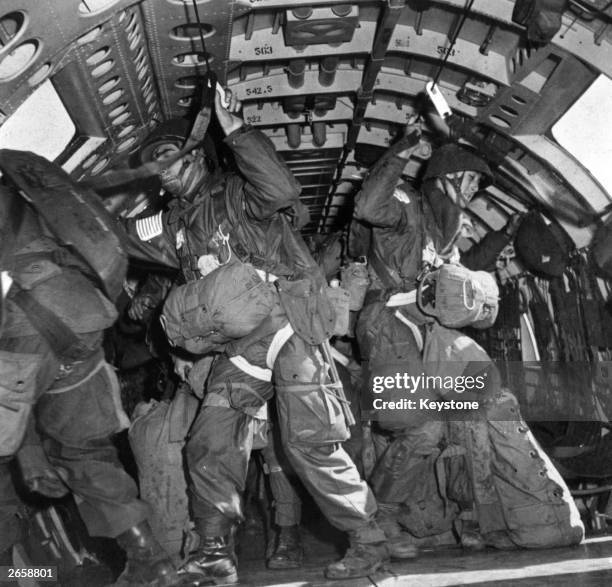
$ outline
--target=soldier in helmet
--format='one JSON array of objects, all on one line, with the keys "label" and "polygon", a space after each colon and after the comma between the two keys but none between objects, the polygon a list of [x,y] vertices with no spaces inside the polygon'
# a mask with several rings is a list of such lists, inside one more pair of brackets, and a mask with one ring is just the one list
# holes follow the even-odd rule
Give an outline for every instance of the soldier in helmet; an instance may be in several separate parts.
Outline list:
[{"label": "soldier in helmet", "polygon": [[[119,384],[114,371],[105,360],[102,345],[104,330],[113,324],[117,314],[112,300],[123,277],[127,260],[114,231],[112,218],[105,217],[95,195],[84,192],[58,167],[31,153],[2,150],[0,155],[3,183],[0,187],[0,269],[2,281],[2,312],[0,326],[0,435],[0,550],[6,550],[20,538],[13,510],[5,507],[16,500],[7,464],[17,455],[24,481],[31,491],[57,498],[72,490],[89,535],[116,538],[127,554],[127,565],[116,585],[169,585],[175,580],[175,567],[154,537],[148,522],[149,506],[139,499],[137,487],[120,462],[111,436],[130,424],[120,405]],[[103,260],[101,264],[92,261],[92,254]],[[69,217],[74,224],[58,223]]]},{"label": "soldier in helmet", "polygon": [[[234,260],[253,265],[265,281],[307,273],[318,283],[324,281],[302,238],[297,231],[303,224],[304,207],[299,201],[299,185],[266,136],[248,125],[236,114],[241,104],[228,91],[229,107],[222,106],[219,95],[215,95],[215,111],[227,145],[233,153],[239,173],[210,173],[202,148],[176,157],[184,147],[163,138],[152,148],[156,161],[168,164],[160,173],[161,184],[174,196],[168,209],[156,215],[138,219],[129,226],[132,255],[179,269],[178,281],[184,283],[206,278],[217,268]],[[184,573],[217,582],[236,583],[236,562],[231,538],[234,528],[243,518],[241,499],[255,431],[265,416],[266,403],[274,392],[271,382],[253,365],[238,366],[222,353],[216,356],[206,383],[206,395],[187,442],[186,454],[190,480],[189,490],[196,529],[201,538],[199,550],[184,565]],[[330,566],[330,575],[339,578],[365,576],[378,568],[387,557],[384,536],[374,520],[376,506],[370,491],[346,453],[333,441],[322,439],[287,451],[296,473],[306,484],[332,524],[349,533],[353,549],[343,562]],[[286,543],[275,554],[295,550],[295,535],[288,534]]]},{"label": "soldier in helmet", "polygon": [[[371,239],[368,258],[371,283],[356,329],[360,350],[371,375],[391,375],[391,370],[420,375],[433,363],[443,370],[445,357],[456,357],[452,366],[449,359],[448,368],[481,369],[489,381],[485,390],[489,408],[482,412],[481,421],[472,423],[482,444],[473,450],[462,446],[456,451],[466,453],[469,470],[481,473],[464,484],[470,491],[460,499],[461,541],[465,547],[482,547],[486,544],[504,547],[565,545],[581,541],[582,529],[566,486],[552,466],[542,464],[547,460],[528,433],[527,425],[510,422],[508,437],[501,439],[489,425],[492,419],[503,420],[499,406],[505,401],[512,405],[511,414],[518,411],[516,400],[506,389],[502,394],[499,378],[487,355],[472,339],[438,323],[410,298],[427,272],[448,263],[463,264],[471,269],[494,270],[496,257],[510,241],[521,220],[521,215],[513,216],[501,231],[489,233],[479,244],[464,254],[459,254],[457,240],[471,235],[471,224],[465,212],[476,193],[493,180],[493,173],[484,158],[465,147],[454,143],[444,145],[435,151],[429,160],[420,191],[399,179],[413,151],[420,132],[414,130],[388,150],[369,173],[356,197],[355,217],[371,228]],[[387,534],[392,555],[416,556],[418,538],[446,533],[452,537],[453,521],[446,506],[440,501],[440,512],[432,505],[444,480],[439,478],[429,485],[425,481],[425,469],[433,475],[436,457],[444,445],[455,442],[445,421],[418,410],[382,410],[377,416],[380,427],[389,432],[390,443],[370,478],[379,506],[378,521]],[[493,480],[490,446],[500,441],[495,450],[501,453],[507,442],[514,446],[515,469],[525,471],[526,500],[542,507],[537,516],[544,516],[545,508],[559,508],[555,514],[562,537],[558,537],[558,528],[540,534],[537,540],[509,534],[503,520],[509,518],[516,496],[498,500],[492,489],[499,480]],[[542,492],[542,479],[546,479],[559,495],[558,503],[552,503]],[[428,495],[416,495],[423,487],[433,487]],[[421,480],[420,486],[409,481],[416,478]],[[431,391],[420,390],[421,397]],[[520,463],[524,456],[530,462]]]}]

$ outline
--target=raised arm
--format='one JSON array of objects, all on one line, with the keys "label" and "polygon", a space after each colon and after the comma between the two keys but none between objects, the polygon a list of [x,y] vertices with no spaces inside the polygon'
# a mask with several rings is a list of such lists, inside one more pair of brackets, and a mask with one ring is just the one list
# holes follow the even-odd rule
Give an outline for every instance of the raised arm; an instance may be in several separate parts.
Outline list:
[{"label": "raised arm", "polygon": [[241,118],[234,113],[240,109],[240,104],[228,89],[225,97],[230,101],[227,109],[222,106],[218,94],[215,95],[215,107],[219,122],[226,136],[225,142],[233,151],[237,165],[246,181],[244,189],[246,197],[245,204],[250,215],[258,219],[270,218],[275,212],[296,205],[301,187],[284,161],[279,155],[271,141],[264,133],[245,124]]},{"label": "raised arm", "polygon": [[461,255],[461,263],[469,269],[474,270],[494,271],[496,267],[496,262],[499,255],[506,246],[513,239],[524,216],[522,213],[516,213],[512,215],[507,223],[501,230],[490,232],[478,243]]},{"label": "raised arm", "polygon": [[389,228],[395,227],[400,221],[403,209],[402,202],[403,194],[395,192],[399,178],[412,153],[418,146],[420,132],[415,130],[392,146],[388,150],[369,172],[355,200],[354,218],[367,222],[374,226]]}]

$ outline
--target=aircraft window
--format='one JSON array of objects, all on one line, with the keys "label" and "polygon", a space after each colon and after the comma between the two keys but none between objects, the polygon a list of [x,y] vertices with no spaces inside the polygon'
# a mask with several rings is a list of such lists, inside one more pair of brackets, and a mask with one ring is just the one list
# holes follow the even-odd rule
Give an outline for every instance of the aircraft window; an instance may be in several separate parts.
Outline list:
[{"label": "aircraft window", "polygon": [[47,80],[36,89],[28,98],[7,120],[0,128],[0,148],[7,148],[31,151],[52,161],[60,155],[75,135],[76,127],[51,82]]},{"label": "aircraft window", "polygon": [[612,155],[612,135],[608,132],[612,125],[612,80],[601,74],[555,125],[551,128],[553,137],[561,146],[578,160],[599,182],[608,193],[612,195],[612,167],[610,163]]},{"label": "aircraft window", "polygon": [[39,49],[39,42],[35,40],[28,40],[6,54],[2,59],[3,52],[0,50],[0,57],[3,61],[0,61],[0,81],[7,81],[12,79],[24,72],[33,61]]},{"label": "aircraft window", "polygon": [[106,9],[119,2],[119,0],[82,0],[78,7],[78,13],[84,16],[88,16],[96,14]]}]

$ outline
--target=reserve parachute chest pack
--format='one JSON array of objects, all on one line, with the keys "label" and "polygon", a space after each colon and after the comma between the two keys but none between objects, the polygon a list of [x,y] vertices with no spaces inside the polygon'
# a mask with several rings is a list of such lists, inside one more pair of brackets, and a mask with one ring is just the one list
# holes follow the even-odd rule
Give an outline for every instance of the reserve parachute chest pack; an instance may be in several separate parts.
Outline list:
[{"label": "reserve parachute chest pack", "polygon": [[250,333],[267,317],[278,302],[278,297],[274,285],[263,281],[252,265],[238,262],[219,267],[210,273],[206,277],[175,288],[171,291],[164,305],[162,320],[167,335],[172,344],[182,347],[193,353],[204,354],[233,340],[242,338]]},{"label": "reserve parachute chest pack", "polygon": [[441,324],[450,328],[460,328],[468,325],[474,328],[481,329],[488,328],[495,322],[499,307],[499,290],[494,277],[485,271],[472,271],[460,265],[444,264],[438,269],[427,274],[420,283],[418,291],[418,305],[424,313],[436,317]]}]

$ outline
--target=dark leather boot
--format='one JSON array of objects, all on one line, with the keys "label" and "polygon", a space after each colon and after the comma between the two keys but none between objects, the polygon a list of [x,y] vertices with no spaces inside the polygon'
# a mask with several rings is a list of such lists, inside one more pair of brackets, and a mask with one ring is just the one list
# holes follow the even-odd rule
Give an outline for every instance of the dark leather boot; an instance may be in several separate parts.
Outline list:
[{"label": "dark leather boot", "polygon": [[343,559],[328,565],[325,571],[325,576],[330,579],[348,579],[368,576],[384,566],[390,557],[387,544],[384,542],[376,544],[367,544],[357,543],[351,546],[347,551]]},{"label": "dark leather boot", "polygon": [[133,527],[117,537],[117,543],[126,551],[127,559],[125,569],[115,583],[116,587],[138,586],[161,587],[167,587],[176,582],[177,576],[176,568],[153,534],[149,522],[145,521]]},{"label": "dark leather boot", "polygon": [[201,585],[212,582],[216,585],[223,585],[234,584],[238,582],[238,578],[236,566],[236,559],[233,548],[231,536],[222,537],[202,537],[197,552],[188,559],[181,567],[179,572],[183,579],[183,584],[196,585]]},{"label": "dark leather boot", "polygon": [[302,567],[303,551],[298,525],[292,526],[281,526],[274,539],[274,543],[272,551],[268,556],[267,565],[269,569],[290,569]]}]

